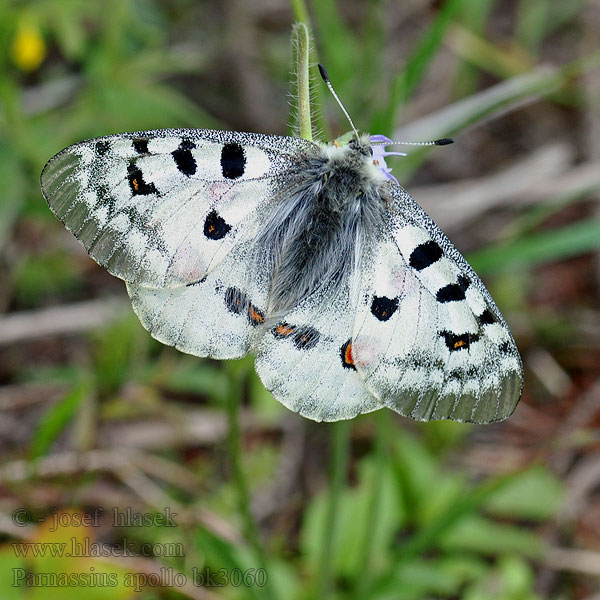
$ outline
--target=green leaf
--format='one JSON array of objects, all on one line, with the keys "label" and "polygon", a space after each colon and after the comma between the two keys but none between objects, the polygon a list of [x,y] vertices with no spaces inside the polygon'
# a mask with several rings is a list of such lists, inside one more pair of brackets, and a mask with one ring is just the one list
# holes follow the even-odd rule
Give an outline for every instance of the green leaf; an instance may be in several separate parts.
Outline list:
[{"label": "green leaf", "polygon": [[65,2],[63,1],[55,6],[49,17],[51,26],[53,24],[54,35],[62,53],[71,61],[80,60],[83,56],[84,51],[88,34],[86,30],[85,23],[80,19],[83,15],[80,14],[74,15],[72,10],[76,9],[73,2]]},{"label": "green leaf", "polygon": [[[76,550],[87,544],[91,546],[96,542],[93,528],[76,525],[73,519],[67,517],[66,524],[57,524],[50,518],[35,529],[35,536],[31,541],[37,544],[41,552],[35,557],[30,552],[27,561],[27,572],[40,575],[41,584],[26,585],[27,580],[20,582],[20,589],[27,591],[26,600],[80,600],[82,596],[89,600],[125,600],[132,597],[132,590],[123,583],[130,570],[114,563],[86,555]],[[44,585],[44,575],[52,581],[52,576],[68,578],[70,574],[93,574],[98,577],[98,581],[113,579],[115,585],[91,585],[90,578],[63,581],[57,585]],[[73,517],[78,513],[67,511]]]},{"label": "green leaf", "polygon": [[459,520],[439,536],[440,547],[447,551],[474,552],[492,556],[507,553],[513,553],[533,557],[540,557],[544,547],[539,537],[529,530],[513,526],[498,523],[478,515],[470,515]]},{"label": "green leaf", "polygon": [[436,597],[458,596],[462,587],[466,584],[485,578],[490,569],[483,558],[465,554],[460,556],[442,556],[428,559],[416,558],[401,563],[378,580],[373,587],[370,598],[386,600],[393,598],[397,600],[421,600],[425,598]]},{"label": "green leaf", "polygon": [[[417,527],[433,524],[444,515],[452,511],[460,502],[468,485],[463,474],[459,472],[444,472],[440,463],[426,447],[420,439],[405,432],[396,442],[397,461],[395,463],[395,471],[412,524]],[[424,526],[420,531],[426,531]]]},{"label": "green leaf", "polygon": [[30,453],[31,459],[35,459],[47,454],[52,444],[69,423],[70,423],[82,402],[84,402],[90,392],[88,384],[80,384],[63,397],[62,399],[48,409],[38,422],[30,446]]},{"label": "green leaf", "polygon": [[406,431],[394,441],[394,471],[403,497],[404,503],[408,510],[411,522],[421,522],[427,499],[431,497],[431,489],[437,486],[441,474],[438,463],[419,439]]},{"label": "green leaf", "polygon": [[494,515],[521,518],[531,520],[543,520],[548,519],[555,515],[561,505],[564,490],[562,484],[552,473],[542,466],[535,466],[525,471],[515,475],[508,484],[494,493],[484,505],[486,510]]},{"label": "green leaf", "polygon": [[[195,534],[195,543],[199,551],[205,558],[205,565],[194,565],[201,574],[207,569],[216,574],[222,569],[230,573],[236,570],[242,573],[252,570],[256,571],[258,567],[255,561],[255,556],[248,546],[235,545],[207,530],[198,528]],[[275,591],[278,598],[297,597],[299,586],[297,576],[292,569],[282,561],[274,560],[269,560],[268,585]],[[266,589],[258,585],[251,585],[240,588],[245,591],[244,598],[253,598],[257,600],[264,600],[266,596]],[[193,581],[192,576],[189,581]]]},{"label": "green leaf", "polygon": [[[357,567],[361,553],[360,545],[365,537],[366,515],[370,507],[371,485],[375,469],[374,460],[365,457],[358,467],[358,485],[353,489],[345,488],[342,493],[339,504],[337,535],[332,542],[333,565],[336,573],[351,578],[361,577]],[[404,521],[404,514],[401,502],[391,469],[387,467],[383,473],[378,518],[375,523],[376,529],[373,533],[371,565],[376,569],[380,569],[389,564],[391,559],[390,550],[395,533]],[[327,502],[328,498],[326,494],[320,494],[313,499],[306,509],[301,534],[301,549],[310,572],[315,574],[318,566],[316,562],[321,554],[320,549],[323,537],[322,532],[326,522]]]},{"label": "green leaf", "polygon": [[500,558],[497,569],[490,570],[488,577],[478,579],[470,586],[462,596],[463,600],[542,600],[534,591],[535,578],[532,568],[526,561],[517,556],[508,556]]},{"label": "green leaf", "polygon": [[355,43],[355,35],[344,21],[337,3],[333,0],[315,0],[310,4],[314,14],[314,29],[323,62],[331,77],[337,92],[343,96],[346,83],[355,78],[355,65],[360,49],[359,45]]},{"label": "green leaf", "polygon": [[388,583],[390,593],[394,593],[394,598],[401,600],[416,600],[428,597],[433,594],[443,596],[453,596],[458,593],[463,580],[456,573],[445,571],[437,560],[416,559],[399,565],[394,574]]},{"label": "green leaf", "polygon": [[420,430],[427,445],[434,453],[439,454],[451,448],[459,446],[472,429],[472,425],[453,421],[447,420],[445,421],[438,421],[420,422],[418,425]]}]

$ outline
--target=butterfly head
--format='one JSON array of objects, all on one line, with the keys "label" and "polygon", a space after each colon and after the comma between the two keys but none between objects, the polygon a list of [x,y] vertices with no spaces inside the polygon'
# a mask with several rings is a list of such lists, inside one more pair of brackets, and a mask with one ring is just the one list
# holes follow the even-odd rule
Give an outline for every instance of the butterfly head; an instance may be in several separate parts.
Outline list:
[{"label": "butterfly head", "polygon": [[326,177],[330,182],[338,178],[345,180],[354,179],[362,185],[377,185],[385,182],[387,178],[386,174],[381,168],[380,164],[375,159],[376,149],[372,146],[368,135],[360,135],[347,140],[339,138],[332,143],[323,147],[325,162],[323,166]]},{"label": "butterfly head", "polygon": [[[386,157],[394,155],[402,156],[406,156],[406,153],[400,152],[390,152],[386,150],[386,145],[393,143],[390,139],[383,135],[360,135],[357,137],[353,132],[349,132],[335,139],[332,145],[332,149],[340,149],[339,156],[354,155],[356,158],[357,166],[362,163],[363,171],[367,163],[366,172],[372,177],[381,178],[376,175],[382,175],[387,180],[392,180],[396,183],[400,182],[391,174],[391,170],[386,163]],[[334,151],[333,154],[339,154]]]}]

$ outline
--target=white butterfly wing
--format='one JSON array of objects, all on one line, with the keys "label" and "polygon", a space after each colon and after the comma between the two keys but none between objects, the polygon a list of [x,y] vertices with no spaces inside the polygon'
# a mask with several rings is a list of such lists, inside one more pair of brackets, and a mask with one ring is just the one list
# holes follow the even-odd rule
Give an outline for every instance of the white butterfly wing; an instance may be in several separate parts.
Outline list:
[{"label": "white butterfly wing", "polygon": [[127,288],[135,311],[144,327],[159,341],[192,355],[222,359],[240,358],[248,352],[258,336],[262,335],[269,288],[266,269],[262,269],[259,259],[255,257],[253,242],[245,242],[235,248],[213,269],[200,281],[184,286],[161,288],[150,288],[127,282]]},{"label": "white butterfly wing", "polygon": [[352,363],[349,345],[351,340],[353,323],[357,307],[357,298],[345,287],[332,294],[326,291],[314,293],[306,298],[283,318],[270,327],[259,342],[255,367],[266,388],[285,406],[307,418],[319,421],[334,421],[346,419],[381,408],[382,404],[366,389],[360,375]]},{"label": "white butterfly wing", "polygon": [[353,331],[353,354],[356,366],[368,390],[385,405],[402,414],[419,420],[444,419],[482,423],[504,419],[512,413],[520,397],[523,380],[521,360],[507,325],[480,279],[443,233],[402,188],[393,186],[398,211],[393,228],[382,236],[370,260],[365,260],[359,304]]},{"label": "white butterfly wing", "polygon": [[260,222],[260,210],[266,207],[281,185],[282,175],[294,170],[299,152],[314,152],[314,144],[297,138],[205,130],[181,129],[118,134],[81,142],[64,150],[49,161],[41,176],[42,191],[52,211],[81,242],[92,257],[112,274],[132,283],[157,288],[187,284],[200,280],[223,259],[231,249],[256,235]]}]

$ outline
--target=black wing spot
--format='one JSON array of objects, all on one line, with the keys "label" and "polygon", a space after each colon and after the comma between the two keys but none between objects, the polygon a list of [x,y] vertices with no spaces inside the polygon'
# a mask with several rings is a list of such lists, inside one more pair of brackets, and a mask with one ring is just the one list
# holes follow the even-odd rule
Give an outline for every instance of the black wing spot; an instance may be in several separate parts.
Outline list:
[{"label": "black wing spot", "polygon": [[144,139],[140,138],[141,139],[134,139],[133,142],[133,146],[136,152],[140,154],[147,154],[149,153],[148,146],[148,139]]},{"label": "black wing spot", "polygon": [[223,177],[230,179],[236,179],[242,176],[245,172],[246,158],[243,147],[237,143],[228,143],[223,146],[221,154],[221,165]]},{"label": "black wing spot", "polygon": [[444,338],[446,345],[451,352],[461,350],[468,349],[471,343],[479,339],[479,335],[474,333],[455,334],[447,331],[441,331],[440,335]]},{"label": "black wing spot", "polygon": [[449,372],[447,378],[450,381],[461,381],[465,378],[465,374],[461,371],[457,369],[456,369]]},{"label": "black wing spot", "polygon": [[251,303],[247,295],[236,287],[230,287],[225,291],[224,298],[225,304],[228,310],[234,314],[239,315],[245,314],[250,324],[255,327],[264,323],[264,313]]},{"label": "black wing spot", "polygon": [[98,141],[95,145],[95,149],[96,153],[100,156],[104,156],[108,151],[110,147],[110,145],[108,141],[102,140],[104,141]]},{"label": "black wing spot", "polygon": [[449,284],[444,287],[439,289],[436,295],[437,302],[444,303],[454,301],[465,300],[465,294],[458,284]]},{"label": "black wing spot", "polygon": [[409,260],[409,265],[413,268],[419,271],[424,269],[439,260],[443,256],[443,252],[440,246],[432,240],[430,240],[416,247],[411,254]]},{"label": "black wing spot", "polygon": [[204,284],[205,283],[207,279],[207,275],[204,275],[202,278],[196,281],[189,283],[186,284],[186,287],[190,287]]},{"label": "black wing spot", "polygon": [[460,275],[458,278],[458,283],[449,284],[439,289],[436,295],[437,301],[441,303],[464,300],[465,298],[465,290],[470,286],[470,281],[466,276]]},{"label": "black wing spot", "polygon": [[291,325],[285,322],[282,322],[272,329],[271,331],[275,338],[282,339],[291,338],[297,349],[302,350],[308,350],[314,348],[320,339],[320,335],[317,330],[309,326],[301,326]]},{"label": "black wing spot", "polygon": [[191,152],[196,146],[190,139],[185,139],[181,141],[179,148],[171,153],[177,167],[179,171],[189,177],[190,176],[196,173],[197,168],[197,164]]},{"label": "black wing spot", "polygon": [[320,333],[315,329],[309,326],[302,326],[295,329],[293,336],[293,342],[296,347],[301,350],[310,350],[316,346],[320,338]]},{"label": "black wing spot", "polygon": [[148,183],[144,181],[142,171],[133,162],[128,165],[128,179],[132,195],[147,195],[158,192],[153,182]]},{"label": "black wing spot", "polygon": [[229,287],[225,292],[224,299],[227,309],[234,314],[241,314],[247,311],[250,305],[247,295],[237,288],[233,287]]},{"label": "black wing spot", "polygon": [[460,275],[458,278],[458,284],[463,291],[465,291],[469,287],[471,282],[469,278],[464,275]]},{"label": "black wing spot", "polygon": [[204,234],[208,239],[218,240],[223,238],[231,230],[231,226],[225,222],[223,218],[219,216],[215,210],[212,210],[207,216],[204,225]]},{"label": "black wing spot", "polygon": [[398,307],[399,302],[398,298],[391,298],[374,296],[371,306],[371,312],[379,321],[387,321],[394,314]]},{"label": "black wing spot", "polygon": [[344,343],[340,349],[340,355],[342,362],[342,366],[347,369],[354,370],[356,371],[352,353],[352,342],[350,338],[348,341]]},{"label": "black wing spot", "polygon": [[485,309],[482,314],[477,317],[478,325],[489,325],[497,322],[497,319],[493,313],[489,309]]},{"label": "black wing spot", "polygon": [[512,354],[511,348],[509,342],[503,342],[499,347],[500,352],[505,355]]}]

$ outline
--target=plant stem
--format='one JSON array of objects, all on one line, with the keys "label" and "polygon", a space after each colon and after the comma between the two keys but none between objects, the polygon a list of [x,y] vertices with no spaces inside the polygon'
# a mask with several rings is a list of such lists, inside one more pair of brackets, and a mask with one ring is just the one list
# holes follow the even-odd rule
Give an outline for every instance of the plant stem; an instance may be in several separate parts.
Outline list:
[{"label": "plant stem", "polygon": [[[247,483],[242,466],[240,429],[239,424],[239,408],[248,372],[245,360],[243,364],[237,363],[230,371],[230,384],[226,399],[228,423],[228,444],[232,467],[234,483],[236,488],[238,509],[243,521],[244,534],[254,553],[259,567],[269,574],[265,553],[261,543],[259,530],[251,510],[251,501]],[[261,590],[265,598],[273,600],[275,596],[270,582]]]},{"label": "plant stem", "polygon": [[298,110],[297,114],[292,113],[290,123],[299,124],[299,131],[294,133],[312,142],[314,132],[318,139],[329,138],[327,126],[323,115],[318,111],[311,113],[311,101],[318,106],[322,106],[322,86],[310,77],[311,70],[319,61],[312,34],[309,14],[304,0],[292,0],[292,8],[296,22],[292,34],[293,65],[292,70],[294,79],[292,88]]},{"label": "plant stem", "polygon": [[332,562],[333,541],[337,537],[338,519],[340,508],[341,491],[344,483],[348,465],[350,434],[352,425],[352,421],[341,421],[331,424],[333,444],[331,466],[331,483],[321,549],[322,553],[319,563],[319,570],[317,578],[317,592],[314,597],[321,599],[326,598],[332,586]]},{"label": "plant stem", "polygon": [[295,23],[292,35],[293,45],[296,55],[296,85],[299,131],[302,138],[312,141],[312,124],[310,106],[310,79],[309,74],[310,52],[310,35],[308,27],[305,23]]},{"label": "plant stem", "polygon": [[309,23],[309,15],[305,0],[292,0],[291,4],[294,18],[297,22],[307,24]]},{"label": "plant stem", "polygon": [[380,513],[380,505],[385,471],[388,465],[387,456],[389,429],[390,418],[382,409],[373,414],[376,422],[374,448],[374,472],[370,487],[371,493],[365,521],[365,532],[359,560],[357,564],[357,576],[354,597],[358,600],[365,597],[372,578],[372,549],[378,528],[377,524]]}]

